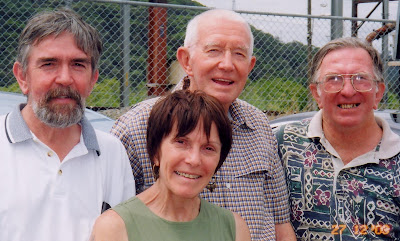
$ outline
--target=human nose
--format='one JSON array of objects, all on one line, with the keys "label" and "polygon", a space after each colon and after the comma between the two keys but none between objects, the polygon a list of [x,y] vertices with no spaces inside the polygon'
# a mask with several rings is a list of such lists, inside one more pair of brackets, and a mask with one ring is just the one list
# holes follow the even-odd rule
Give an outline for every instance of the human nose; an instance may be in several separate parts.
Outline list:
[{"label": "human nose", "polygon": [[196,149],[191,149],[187,156],[186,160],[186,164],[187,163],[193,166],[198,166],[201,162],[201,151]]},{"label": "human nose", "polygon": [[68,86],[72,84],[73,80],[71,71],[68,65],[61,65],[59,68],[58,75],[56,81],[56,83],[66,86]]},{"label": "human nose", "polygon": [[219,64],[219,68],[224,70],[226,71],[230,71],[234,69],[233,59],[232,58],[232,54],[228,51],[226,51],[221,60]]},{"label": "human nose", "polygon": [[354,88],[352,81],[351,76],[345,76],[347,77],[343,77],[343,87],[341,91],[341,94],[344,95],[349,95],[349,96],[353,95],[357,92]]}]

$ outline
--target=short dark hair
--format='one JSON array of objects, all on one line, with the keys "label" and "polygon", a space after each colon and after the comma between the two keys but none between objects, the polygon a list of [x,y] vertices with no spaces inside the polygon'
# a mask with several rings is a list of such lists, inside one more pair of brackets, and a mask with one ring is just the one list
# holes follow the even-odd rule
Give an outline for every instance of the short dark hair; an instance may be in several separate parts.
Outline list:
[{"label": "short dark hair", "polygon": [[[199,121],[202,120],[205,134],[209,139],[212,124],[215,123],[221,144],[221,152],[219,162],[215,170],[215,173],[221,167],[228,154],[232,144],[232,132],[230,122],[225,112],[223,107],[217,99],[198,90],[191,92],[187,90],[178,90],[160,99],[153,107],[148,120],[147,135],[147,149],[152,166],[154,166],[154,160],[159,154],[163,139],[171,133],[174,123],[177,127],[177,133],[176,137],[182,137],[192,132],[196,127]],[[159,178],[159,168],[153,168],[155,179]]]},{"label": "short dark hair", "polygon": [[74,36],[77,46],[91,58],[91,64],[93,73],[98,68],[98,64],[102,51],[102,42],[97,30],[83,20],[80,15],[69,9],[63,8],[53,11],[47,11],[41,12],[35,15],[30,19],[20,35],[19,39],[17,55],[17,61],[21,63],[24,74],[27,69],[29,55],[31,46],[38,44],[45,38],[51,35],[57,36],[65,32],[69,32]]}]

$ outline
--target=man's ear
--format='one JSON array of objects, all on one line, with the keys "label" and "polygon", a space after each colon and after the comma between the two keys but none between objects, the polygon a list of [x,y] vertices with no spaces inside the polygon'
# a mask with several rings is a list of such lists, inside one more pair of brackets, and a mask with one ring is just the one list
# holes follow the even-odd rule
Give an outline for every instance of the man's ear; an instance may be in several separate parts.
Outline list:
[{"label": "man's ear", "polygon": [[377,82],[377,89],[375,97],[375,102],[373,107],[374,109],[378,109],[378,106],[383,97],[385,90],[385,86],[384,82]]},{"label": "man's ear", "polygon": [[28,83],[27,82],[25,73],[24,73],[22,64],[19,62],[15,62],[13,66],[13,73],[16,79],[23,94],[28,95],[29,89]]},{"label": "man's ear", "polygon": [[193,76],[193,72],[191,67],[190,64],[190,52],[188,48],[186,47],[179,47],[176,54],[177,59],[181,66],[183,68],[187,75],[192,76]]},{"label": "man's ear", "polygon": [[317,103],[320,109],[324,108],[323,107],[323,104],[321,100],[320,94],[320,90],[318,90],[318,85],[315,83],[311,83],[309,86],[311,93],[313,97]]},{"label": "man's ear", "polygon": [[97,68],[92,75],[92,77],[90,81],[89,91],[88,96],[91,93],[94,87],[94,86],[98,79],[99,75],[99,71]]},{"label": "man's ear", "polygon": [[250,62],[248,74],[250,74],[251,70],[254,68],[256,61],[256,57],[254,56],[252,56]]}]

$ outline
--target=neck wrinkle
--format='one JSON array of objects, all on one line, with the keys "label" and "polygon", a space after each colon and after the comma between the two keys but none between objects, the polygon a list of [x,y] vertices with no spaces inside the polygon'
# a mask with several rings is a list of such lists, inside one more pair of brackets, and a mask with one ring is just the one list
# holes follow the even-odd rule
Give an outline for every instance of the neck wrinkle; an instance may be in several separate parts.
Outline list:
[{"label": "neck wrinkle", "polygon": [[165,190],[166,188],[161,188],[159,178],[151,187],[138,195],[137,196],[154,214],[160,217],[169,221],[176,222],[188,222],[193,220],[199,215],[200,209],[201,200],[198,196],[190,199],[177,197],[176,195],[172,194]]}]

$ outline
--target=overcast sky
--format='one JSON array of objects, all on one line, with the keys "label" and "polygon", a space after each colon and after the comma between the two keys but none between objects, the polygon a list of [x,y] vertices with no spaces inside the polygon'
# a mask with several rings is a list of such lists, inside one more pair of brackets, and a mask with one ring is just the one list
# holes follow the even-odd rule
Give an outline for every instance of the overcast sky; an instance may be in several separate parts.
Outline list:
[{"label": "overcast sky", "polygon": [[[195,0],[205,6],[212,7],[248,11],[295,14],[307,15],[307,4],[308,0]],[[299,41],[306,44],[306,24],[302,23],[296,24],[299,26],[294,26],[293,31],[298,30],[298,34],[289,35],[284,31],[275,31],[272,29],[262,29],[262,21],[253,22],[249,20],[252,25],[261,30],[272,34],[284,42]],[[331,15],[331,0],[311,0],[312,4],[311,15],[323,15],[327,16]],[[376,5],[378,3],[362,3],[358,5],[358,18],[365,18]],[[394,20],[397,18],[398,1],[389,1],[389,19]],[[319,43],[313,39],[313,45],[320,46],[329,41],[330,29],[320,29],[325,32],[320,34],[318,29],[313,29],[313,33],[325,36],[328,39]],[[351,8],[352,0],[343,0],[343,17],[351,17]],[[372,19],[382,19],[382,3],[378,7],[369,18]],[[377,49],[381,48],[380,43],[374,40],[374,45]],[[389,44],[393,45],[393,37],[389,37]],[[299,36],[296,40],[294,36]]]},{"label": "overcast sky", "polygon": [[[209,7],[213,7],[231,9],[233,5],[235,10],[281,13],[298,14],[307,14],[307,0],[195,0],[198,2]],[[331,7],[331,0],[312,0],[312,15],[330,15]],[[359,13],[359,17],[365,17],[373,8],[378,3],[363,3],[358,5]],[[389,19],[395,19],[397,15],[397,1],[389,1]],[[346,17],[351,17],[351,4],[352,0],[343,0],[343,15]],[[382,19],[382,3],[380,5],[370,18],[378,19]]]}]

